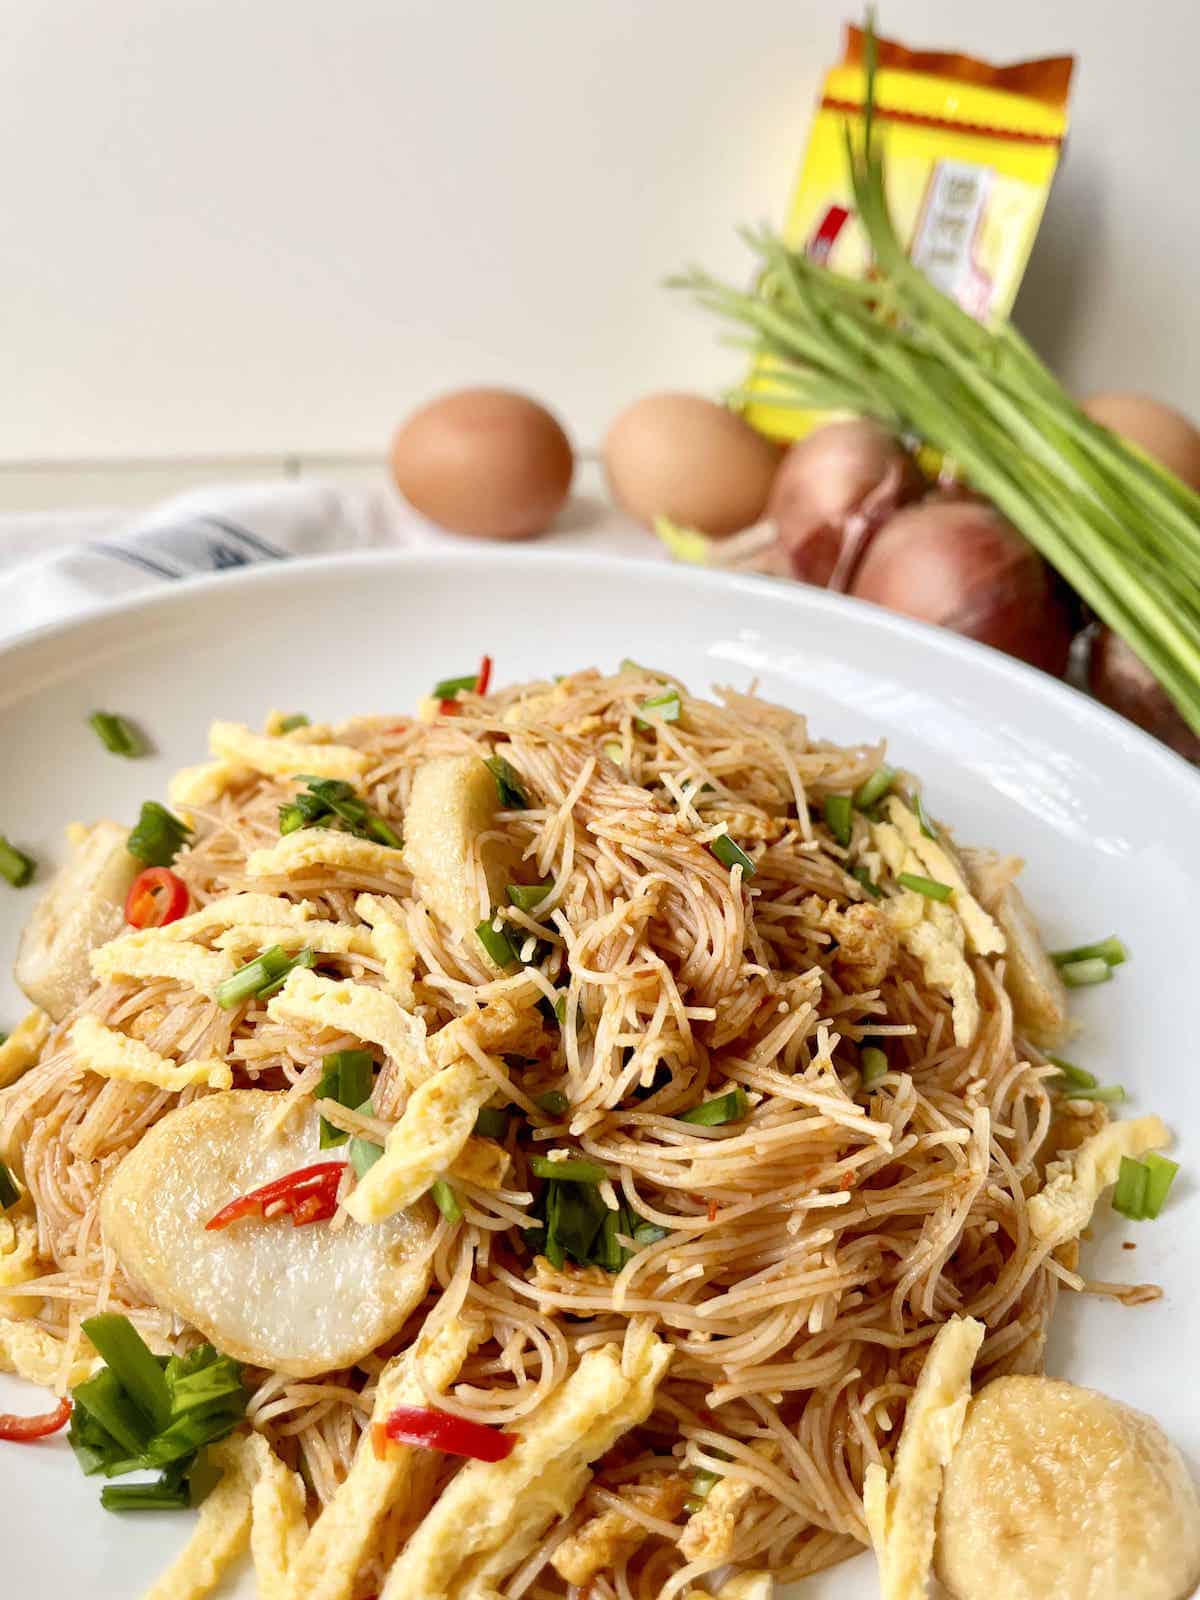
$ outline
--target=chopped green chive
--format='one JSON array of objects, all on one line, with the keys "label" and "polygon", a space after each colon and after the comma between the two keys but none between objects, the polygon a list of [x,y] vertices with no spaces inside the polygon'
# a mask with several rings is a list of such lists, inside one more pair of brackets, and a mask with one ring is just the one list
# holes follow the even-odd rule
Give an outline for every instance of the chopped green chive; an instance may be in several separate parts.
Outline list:
[{"label": "chopped green chive", "polygon": [[557,1090],[549,1090],[535,1097],[534,1103],[548,1115],[556,1117],[563,1115],[567,1111],[569,1103],[565,1094]]},{"label": "chopped green chive", "polygon": [[454,699],[460,691],[472,692],[476,689],[478,682],[478,673],[440,680],[433,687],[432,694],[434,698],[449,700]]},{"label": "chopped green chive", "polygon": [[632,1235],[635,1244],[644,1247],[660,1241],[668,1236],[668,1230],[658,1225],[650,1223],[642,1223],[636,1227]]},{"label": "chopped green chive", "polygon": [[1179,1164],[1155,1152],[1150,1152],[1143,1159],[1143,1165],[1147,1168],[1148,1174],[1144,1199],[1145,1216],[1152,1220],[1158,1217],[1179,1168]]},{"label": "chopped green chive", "polygon": [[523,810],[529,808],[529,801],[515,770],[504,757],[494,756],[485,760],[485,764],[495,779],[501,810]]},{"label": "chopped green chive", "polygon": [[950,899],[954,891],[951,886],[922,875],[909,873],[900,873],[896,881],[903,887],[931,899],[944,902]]},{"label": "chopped green chive", "polygon": [[679,720],[682,708],[678,690],[672,689],[644,700],[639,707],[640,716],[635,717],[635,726],[641,730],[649,730],[658,722],[672,723]]},{"label": "chopped green chive", "polygon": [[121,1447],[126,1457],[140,1458],[148,1445],[152,1430],[146,1419],[113,1371],[105,1367],[74,1389],[72,1395],[76,1405],[82,1407],[107,1435]]},{"label": "chopped green chive", "polygon": [[12,845],[4,836],[0,835],[0,873],[13,887],[22,887],[29,883],[33,876],[35,864],[33,859]]},{"label": "chopped green chive", "polygon": [[1091,1073],[1053,1054],[1047,1054],[1046,1058],[1057,1068],[1067,1088],[1089,1089],[1097,1087],[1099,1080]]},{"label": "chopped green chive", "polygon": [[370,809],[351,783],[341,780],[323,779],[300,773],[296,780],[307,784],[307,789],[279,807],[280,833],[285,835],[307,826],[337,826],[356,837],[373,839],[391,848],[402,849],[402,840],[387,822]]},{"label": "chopped green chive", "polygon": [[494,927],[492,918],[486,918],[476,926],[476,934],[486,953],[496,965],[503,967],[514,964],[519,958],[518,953],[506,931]]},{"label": "chopped green chive", "polygon": [[189,1492],[181,1474],[175,1471],[162,1473],[155,1482],[121,1485],[109,1484],[102,1487],[100,1497],[102,1508],[112,1511],[146,1511],[183,1509],[189,1505]]},{"label": "chopped green chive", "polygon": [[853,805],[862,811],[878,803],[890,790],[897,776],[897,771],[884,763],[853,792]]},{"label": "chopped green chive", "polygon": [[868,869],[864,866],[857,866],[850,869],[850,875],[873,899],[881,899],[883,892],[871,878]]},{"label": "chopped green chive", "polygon": [[938,830],[925,811],[920,790],[914,794],[912,808],[920,826],[921,833],[930,840],[937,841],[939,837]]},{"label": "chopped green chive", "polygon": [[158,802],[147,801],[142,804],[138,821],[130,832],[126,844],[127,851],[149,866],[171,866],[193,830]]},{"label": "chopped green chive", "polygon": [[748,1112],[748,1104],[744,1088],[739,1085],[723,1094],[703,1102],[683,1113],[678,1114],[676,1120],[702,1126],[718,1126],[744,1119]]},{"label": "chopped green chive", "polygon": [[603,743],[603,750],[606,757],[617,766],[623,766],[625,757],[624,747],[620,741],[610,740]]},{"label": "chopped green chive", "polygon": [[1109,936],[1103,940],[1051,953],[1051,959],[1059,968],[1092,960],[1101,960],[1109,966],[1118,966],[1129,959],[1128,949],[1117,936]]},{"label": "chopped green chive", "polygon": [[282,947],[276,944],[216,986],[214,996],[221,1009],[232,1009],[253,998],[266,998],[281,988],[290,972],[299,967],[312,967],[315,962],[314,952],[305,948],[292,958]]},{"label": "chopped green chive", "polygon": [[83,1320],[82,1329],[117,1380],[156,1432],[165,1429],[171,1419],[171,1398],[163,1368],[128,1317],[113,1313],[105,1313]]},{"label": "chopped green chive", "polygon": [[[366,1051],[346,1050],[328,1054],[323,1059],[323,1075],[317,1086],[314,1099],[330,1099],[350,1109],[355,1108],[370,1098],[375,1063],[371,1055]],[[345,1143],[351,1136],[320,1117],[319,1147],[323,1149]]]},{"label": "chopped green chive", "polygon": [[874,1046],[868,1046],[860,1049],[860,1067],[863,1086],[868,1086],[880,1080],[889,1070],[889,1062],[884,1050]]},{"label": "chopped green chive", "polygon": [[19,1200],[21,1192],[14,1180],[6,1164],[0,1161],[0,1210],[7,1210]]},{"label": "chopped green chive", "polygon": [[837,843],[844,847],[849,845],[852,836],[853,820],[853,809],[851,796],[842,794],[831,794],[825,798],[823,805],[824,817],[830,832]]},{"label": "chopped green chive", "polygon": [[507,884],[506,891],[509,901],[520,910],[531,913],[540,905],[553,886],[552,881],[543,884],[529,885]]},{"label": "chopped green chive", "polygon": [[[374,1141],[361,1136],[355,1136],[351,1139],[348,1151],[349,1159],[357,1177],[360,1181],[383,1154],[383,1147]],[[355,1108],[360,1114],[373,1117],[375,1113],[373,1101],[368,1099]]]},{"label": "chopped green chive", "polygon": [[1064,984],[1069,988],[1090,986],[1110,981],[1112,974],[1112,968],[1109,963],[1098,957],[1064,963],[1059,968],[1060,975]]},{"label": "chopped green chive", "polygon": [[462,1219],[462,1210],[452,1186],[444,1179],[438,1179],[433,1184],[430,1192],[439,1210],[445,1219],[453,1224]]},{"label": "chopped green chive", "polygon": [[120,715],[96,710],[87,720],[109,752],[128,758],[136,757],[142,754],[144,749],[143,743],[130,723]]},{"label": "chopped green chive", "polygon": [[403,842],[401,838],[386,820],[372,811],[368,816],[366,824],[366,833],[372,839],[390,848],[398,850],[403,849]]},{"label": "chopped green chive", "polygon": [[536,1177],[558,1181],[589,1184],[599,1184],[608,1178],[608,1171],[598,1163],[584,1159],[572,1159],[554,1160],[547,1156],[533,1155],[530,1159],[530,1169]]},{"label": "chopped green chive", "polygon": [[295,731],[300,728],[310,726],[310,720],[307,715],[301,712],[292,714],[282,718],[278,725],[278,731],[281,736]]},{"label": "chopped green chive", "polygon": [[725,865],[731,869],[736,866],[740,867],[745,877],[754,876],[757,869],[751,857],[727,834],[721,834],[712,841],[709,847],[714,856]]},{"label": "chopped green chive", "polygon": [[1109,1104],[1123,1103],[1126,1098],[1126,1091],[1122,1085],[1100,1085],[1100,1086],[1067,1091],[1067,1098],[1094,1101]]},{"label": "chopped green chive", "polygon": [[508,1114],[503,1108],[493,1107],[482,1107],[477,1115],[473,1130],[476,1135],[493,1139],[501,1140],[506,1136],[508,1125]]},{"label": "chopped green chive", "polygon": [[1146,1215],[1146,1195],[1150,1171],[1143,1162],[1126,1156],[1121,1156],[1117,1182],[1112,1197],[1112,1208],[1132,1220],[1143,1220]]}]

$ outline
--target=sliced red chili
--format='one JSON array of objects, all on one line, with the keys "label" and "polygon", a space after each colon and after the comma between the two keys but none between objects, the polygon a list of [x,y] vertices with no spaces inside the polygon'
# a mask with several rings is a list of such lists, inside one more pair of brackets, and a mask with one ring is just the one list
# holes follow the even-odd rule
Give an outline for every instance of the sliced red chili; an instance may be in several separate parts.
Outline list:
[{"label": "sliced red chili", "polygon": [[485,654],[481,659],[480,667],[477,679],[475,691],[479,696],[487,695],[493,665],[491,656]]},{"label": "sliced red chili", "polygon": [[290,1214],[294,1227],[330,1219],[336,1211],[339,1186],[348,1164],[344,1162],[324,1162],[300,1169],[235,1199],[215,1214],[205,1225],[207,1230],[222,1229],[235,1221],[251,1216],[273,1218]]},{"label": "sliced red chili", "polygon": [[461,703],[456,699],[448,699],[442,698],[439,703],[439,710],[442,715],[457,715],[461,714]]},{"label": "sliced red chili", "polygon": [[125,904],[125,921],[137,930],[162,927],[183,917],[189,907],[189,891],[182,879],[168,868],[154,865],[141,872],[131,885]]},{"label": "sliced red chili", "polygon": [[518,1436],[491,1426],[429,1408],[400,1406],[391,1412],[383,1425],[388,1439],[420,1448],[433,1449],[486,1462],[495,1462],[505,1459],[517,1445]]},{"label": "sliced red chili", "polygon": [[50,1436],[63,1428],[70,1420],[73,1408],[71,1400],[64,1397],[53,1411],[29,1416],[22,1416],[11,1414],[0,1414],[0,1440],[15,1442],[27,1442]]}]

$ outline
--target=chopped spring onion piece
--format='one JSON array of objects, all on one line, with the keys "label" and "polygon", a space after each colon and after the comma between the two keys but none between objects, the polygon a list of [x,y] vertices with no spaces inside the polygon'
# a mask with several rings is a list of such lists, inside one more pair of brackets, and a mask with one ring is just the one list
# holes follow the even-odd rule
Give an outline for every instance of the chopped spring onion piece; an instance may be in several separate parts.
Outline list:
[{"label": "chopped spring onion piece", "polygon": [[1149,1170],[1142,1161],[1122,1155],[1117,1181],[1112,1198],[1112,1208],[1132,1220],[1143,1220],[1146,1215],[1146,1196],[1149,1177]]},{"label": "chopped spring onion piece", "polygon": [[171,1420],[171,1396],[163,1368],[128,1317],[114,1313],[105,1313],[83,1320],[82,1329],[117,1380],[156,1432],[165,1429]]},{"label": "chopped spring onion piece", "polygon": [[21,1191],[16,1184],[6,1164],[0,1161],[0,1210],[6,1210],[19,1200]]},{"label": "chopped spring onion piece", "polygon": [[713,855],[725,865],[731,869],[736,866],[741,867],[744,877],[754,876],[757,869],[751,857],[727,834],[723,834],[712,840],[709,847]]},{"label": "chopped spring onion piece", "polygon": [[441,700],[453,700],[459,692],[475,692],[479,679],[479,673],[440,680],[433,686],[432,697]]},{"label": "chopped spring onion piece", "polygon": [[505,810],[523,810],[529,808],[529,800],[522,787],[518,775],[515,770],[504,757],[494,756],[485,760],[485,764],[495,779],[501,808]]},{"label": "chopped spring onion piece", "polygon": [[610,740],[604,743],[602,748],[606,757],[617,766],[623,766],[625,757],[624,747],[620,741]]},{"label": "chopped spring onion piece", "polygon": [[551,1116],[560,1116],[566,1112],[569,1103],[565,1094],[557,1090],[549,1090],[535,1097],[534,1102],[539,1108]]},{"label": "chopped spring onion piece", "polygon": [[896,770],[885,764],[883,764],[855,790],[852,798],[854,806],[861,810],[865,810],[877,803],[889,792],[897,776]]},{"label": "chopped spring onion piece", "polygon": [[121,1449],[127,1458],[140,1458],[150,1442],[151,1428],[143,1414],[126,1391],[114,1372],[105,1367],[71,1391],[74,1401]]},{"label": "chopped spring onion piece", "polygon": [[1156,1152],[1150,1152],[1142,1160],[1148,1171],[1144,1200],[1145,1217],[1152,1220],[1158,1217],[1180,1165]]},{"label": "chopped spring onion piece", "polygon": [[948,901],[954,892],[952,886],[918,874],[900,873],[897,878],[898,883],[905,888],[937,901]]},{"label": "chopped spring onion piece", "polygon": [[642,1223],[636,1227],[632,1235],[635,1244],[644,1247],[660,1241],[668,1236],[668,1230],[658,1225],[650,1223]]},{"label": "chopped spring onion piece", "polygon": [[693,1474],[692,1481],[693,1494],[701,1498],[706,1497],[711,1490],[720,1479],[720,1475],[708,1469],[699,1469]]},{"label": "chopped spring onion piece", "polygon": [[925,811],[920,790],[914,794],[912,808],[918,820],[921,833],[930,840],[937,841],[939,837],[937,829]]},{"label": "chopped spring onion piece", "polygon": [[144,752],[143,743],[130,723],[120,715],[96,710],[88,719],[89,725],[94,730],[109,752],[128,758],[137,757]]},{"label": "chopped spring onion piece", "polygon": [[146,801],[142,805],[138,821],[130,832],[126,844],[127,851],[149,866],[170,866],[193,831],[158,802]]},{"label": "chopped spring onion piece", "polygon": [[394,849],[402,848],[402,841],[389,824],[371,810],[353,785],[343,780],[326,779],[300,774],[297,780],[306,783],[308,789],[279,807],[280,833],[285,835],[307,826],[343,826],[344,830],[359,838],[371,838]]},{"label": "chopped spring onion piece", "polygon": [[566,1020],[567,1000],[567,995],[563,994],[555,1001],[552,1009],[554,1017],[560,1028],[565,1025]]},{"label": "chopped spring onion piece", "polygon": [[860,1050],[861,1079],[864,1086],[868,1086],[878,1081],[889,1071],[889,1063],[886,1053],[878,1047],[868,1046]]},{"label": "chopped spring onion piece", "polygon": [[507,933],[502,929],[497,929],[493,924],[493,918],[486,918],[478,924],[475,931],[486,953],[500,967],[514,964],[519,958],[518,953]]},{"label": "chopped spring onion piece", "polygon": [[528,913],[534,911],[554,886],[551,881],[543,884],[529,885],[507,884],[506,891],[509,901],[519,909]]},{"label": "chopped spring onion piece", "polygon": [[447,1221],[454,1223],[462,1219],[462,1211],[453,1188],[445,1179],[438,1179],[433,1184],[430,1192],[439,1210]]},{"label": "chopped spring onion piece", "polygon": [[1117,936],[1109,936],[1103,940],[1060,951],[1051,952],[1051,960],[1060,968],[1081,962],[1100,959],[1110,966],[1116,966],[1124,963],[1129,957],[1128,949]]},{"label": "chopped spring onion piece", "polygon": [[1083,1088],[1065,1091],[1068,1099],[1089,1100],[1109,1104],[1123,1103],[1126,1098],[1126,1091],[1122,1085],[1103,1085],[1092,1088]]},{"label": "chopped spring onion piece", "polygon": [[853,821],[851,796],[842,794],[831,794],[825,798],[823,808],[826,824],[836,842],[843,847],[849,846],[852,833]]},{"label": "chopped spring onion piece", "polygon": [[189,1492],[181,1474],[177,1471],[165,1472],[154,1482],[119,1485],[109,1484],[102,1487],[100,1497],[102,1508],[112,1511],[144,1511],[181,1509],[189,1506]]},{"label": "chopped spring onion piece", "polygon": [[850,869],[850,874],[873,899],[881,899],[883,892],[871,878],[868,869],[864,866],[857,866]]},{"label": "chopped spring onion piece", "polygon": [[1063,982],[1069,988],[1090,986],[1110,981],[1112,974],[1112,968],[1109,963],[1098,957],[1065,963],[1058,968]]},{"label": "chopped spring onion piece", "polygon": [[383,1147],[362,1137],[356,1136],[351,1140],[348,1152],[350,1163],[357,1177],[360,1181],[383,1155]]},{"label": "chopped spring onion piece", "polygon": [[673,723],[679,720],[682,708],[678,690],[670,689],[661,694],[649,698],[642,702],[639,708],[642,715],[635,718],[635,726],[642,731],[651,729],[655,722]]},{"label": "chopped spring onion piece", "polygon": [[530,1157],[530,1169],[539,1178],[587,1184],[600,1184],[610,1176],[605,1167],[598,1163],[583,1159],[554,1160],[547,1156],[534,1155]]},{"label": "chopped spring onion piece", "polygon": [[482,1107],[477,1115],[473,1130],[476,1135],[499,1140],[506,1136],[508,1125],[508,1114],[503,1108],[493,1107]]},{"label": "chopped spring onion piece", "polygon": [[13,887],[22,887],[29,883],[34,873],[34,863],[33,859],[9,843],[7,839],[0,835],[0,873]]},{"label": "chopped spring onion piece", "polygon": [[748,1111],[748,1103],[744,1089],[739,1085],[723,1094],[703,1102],[678,1116],[676,1120],[702,1126],[718,1126],[744,1119]]},{"label": "chopped spring onion piece", "polygon": [[315,962],[314,952],[305,948],[292,958],[282,947],[276,944],[216,986],[214,996],[221,1009],[232,1009],[253,998],[266,998],[281,988],[289,973],[297,967],[312,967]]},{"label": "chopped spring onion piece", "polygon": [[1083,1089],[1097,1088],[1099,1080],[1093,1074],[1078,1067],[1062,1058],[1052,1054],[1047,1054],[1047,1059],[1057,1068],[1066,1088]]},{"label": "chopped spring onion piece", "polygon": [[310,726],[310,720],[305,713],[294,713],[283,718],[278,725],[278,734],[285,735],[295,731],[300,728]]},{"label": "chopped spring onion piece", "polygon": [[366,824],[366,832],[367,836],[388,847],[399,850],[403,848],[403,843],[402,839],[385,819],[372,811],[368,816]]},{"label": "chopped spring onion piece", "polygon": [[[323,1059],[323,1075],[317,1086],[314,1097],[319,1100],[330,1099],[347,1108],[357,1107],[370,1097],[375,1061],[367,1051],[345,1050],[326,1055]],[[349,1133],[337,1128],[323,1117],[320,1121],[319,1144],[322,1149],[345,1143],[350,1137]]]}]

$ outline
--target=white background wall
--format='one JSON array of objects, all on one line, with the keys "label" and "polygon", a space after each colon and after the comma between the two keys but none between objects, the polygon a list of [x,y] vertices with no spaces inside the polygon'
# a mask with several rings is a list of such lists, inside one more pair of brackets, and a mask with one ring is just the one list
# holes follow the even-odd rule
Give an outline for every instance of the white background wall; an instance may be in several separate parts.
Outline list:
[{"label": "white background wall", "polygon": [[[838,53],[841,22],[853,6],[786,0],[191,0],[7,0],[0,20],[0,462],[105,457],[380,451],[398,416],[433,390],[472,381],[505,381],[538,391],[560,410],[581,442],[593,444],[618,406],[653,385],[714,387],[736,370],[706,321],[659,289],[660,278],[690,258],[741,274],[736,222],[781,217],[821,73]],[[1140,386],[1198,408],[1196,262],[1200,259],[1195,64],[1200,51],[1200,11],[1191,0],[881,0],[880,29],[913,44],[968,49],[1002,59],[1074,49],[1080,57],[1071,143],[1019,309],[1025,328],[1078,386]]]}]

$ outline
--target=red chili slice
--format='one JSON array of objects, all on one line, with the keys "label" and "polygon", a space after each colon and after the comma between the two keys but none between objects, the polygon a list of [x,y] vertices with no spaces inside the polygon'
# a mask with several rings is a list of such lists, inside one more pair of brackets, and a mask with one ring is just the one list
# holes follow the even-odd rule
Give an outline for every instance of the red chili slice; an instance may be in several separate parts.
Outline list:
[{"label": "red chili slice", "polygon": [[493,665],[491,656],[485,654],[482,658],[474,692],[481,696],[487,694]]},{"label": "red chili slice", "polygon": [[387,1439],[419,1448],[433,1449],[486,1462],[495,1462],[505,1459],[517,1445],[518,1436],[495,1427],[427,1408],[401,1406],[389,1414],[383,1426]]},{"label": "red chili slice", "polygon": [[300,1169],[235,1199],[215,1214],[205,1225],[207,1231],[222,1229],[235,1221],[251,1216],[273,1218],[290,1214],[294,1227],[330,1219],[336,1211],[339,1186],[347,1167],[346,1162],[324,1162]]},{"label": "red chili slice", "polygon": [[27,1442],[50,1436],[66,1426],[72,1415],[73,1406],[69,1399],[63,1398],[52,1412],[27,1416],[20,1416],[12,1414],[0,1414],[0,1440],[15,1442]]},{"label": "red chili slice", "polygon": [[165,926],[181,918],[188,911],[189,893],[187,886],[179,876],[164,866],[148,867],[140,873],[131,885],[125,904],[125,921],[138,930]]}]

